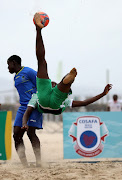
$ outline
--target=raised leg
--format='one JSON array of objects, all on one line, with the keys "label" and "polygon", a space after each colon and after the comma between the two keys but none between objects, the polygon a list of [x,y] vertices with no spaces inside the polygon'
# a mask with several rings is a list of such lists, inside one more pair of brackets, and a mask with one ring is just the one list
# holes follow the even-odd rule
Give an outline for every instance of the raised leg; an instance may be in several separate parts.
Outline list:
[{"label": "raised leg", "polygon": [[74,67],[62,80],[62,81],[57,85],[59,90],[65,93],[68,93],[70,90],[71,86],[74,81],[77,74],[77,71]]},{"label": "raised leg", "polygon": [[[36,54],[38,62],[38,68],[37,77],[46,79],[50,79],[49,78],[47,70],[47,64],[45,58],[45,50],[43,41],[41,33],[42,27],[43,29],[41,22],[41,18],[39,14],[37,12],[34,17],[36,28],[37,33],[36,40]],[[63,79],[57,86],[60,91],[68,93],[70,89],[71,85],[74,81],[75,78],[77,74],[77,72],[75,68],[73,68]]]},{"label": "raised leg", "polygon": [[45,79],[49,79],[47,69],[47,64],[45,58],[45,49],[41,33],[42,27],[43,25],[41,23],[41,18],[39,14],[37,12],[34,17],[34,19],[36,27],[36,33],[37,31],[36,36],[36,54],[38,62],[38,66],[37,77]]}]

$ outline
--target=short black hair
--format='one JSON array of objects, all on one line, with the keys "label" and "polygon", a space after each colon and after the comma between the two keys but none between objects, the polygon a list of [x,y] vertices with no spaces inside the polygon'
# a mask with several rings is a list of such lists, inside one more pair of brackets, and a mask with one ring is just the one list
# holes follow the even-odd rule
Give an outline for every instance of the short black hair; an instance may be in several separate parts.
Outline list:
[{"label": "short black hair", "polygon": [[21,65],[21,58],[20,57],[16,55],[13,55],[9,57],[7,61],[14,61],[20,65]]}]

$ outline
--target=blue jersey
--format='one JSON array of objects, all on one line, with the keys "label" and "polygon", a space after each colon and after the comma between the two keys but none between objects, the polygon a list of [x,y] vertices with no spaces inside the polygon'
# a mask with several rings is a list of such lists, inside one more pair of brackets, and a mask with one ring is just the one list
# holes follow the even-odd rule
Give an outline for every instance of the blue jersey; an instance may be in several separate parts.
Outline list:
[{"label": "blue jersey", "polygon": [[27,105],[29,101],[30,100],[33,93],[36,93],[36,80],[37,72],[34,70],[28,67],[22,67],[22,69],[16,74],[14,78],[15,84],[15,86],[19,94],[20,101],[19,99],[19,101],[22,106],[25,105]]},{"label": "blue jersey", "polygon": [[[28,67],[22,67],[22,69],[16,74],[14,78],[15,84],[15,86],[19,94],[20,102],[21,105],[18,110],[16,116],[14,124],[14,126],[18,126],[22,127],[22,119],[25,111],[27,107],[27,105],[29,101],[30,100],[33,93],[36,93],[36,80],[37,72],[34,70]],[[30,117],[28,121],[28,125],[31,126],[35,127],[39,129],[42,128],[42,114],[36,110],[32,112]]]}]

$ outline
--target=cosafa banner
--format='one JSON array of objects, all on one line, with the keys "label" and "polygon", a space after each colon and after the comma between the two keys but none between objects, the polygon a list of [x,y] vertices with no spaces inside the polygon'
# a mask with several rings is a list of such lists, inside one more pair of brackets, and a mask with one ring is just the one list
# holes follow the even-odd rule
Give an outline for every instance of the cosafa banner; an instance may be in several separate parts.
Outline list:
[{"label": "cosafa banner", "polygon": [[64,159],[74,159],[87,157],[104,158],[122,158],[122,112],[73,112],[69,113],[63,113],[63,143],[64,155]]}]

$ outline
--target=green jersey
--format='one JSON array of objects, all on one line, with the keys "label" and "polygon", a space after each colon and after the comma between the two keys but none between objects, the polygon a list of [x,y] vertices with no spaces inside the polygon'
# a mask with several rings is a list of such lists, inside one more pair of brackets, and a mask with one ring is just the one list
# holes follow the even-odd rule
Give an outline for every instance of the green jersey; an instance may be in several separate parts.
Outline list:
[{"label": "green jersey", "polygon": [[53,109],[49,107],[43,107],[39,102],[37,94],[33,94],[31,99],[28,104],[28,106],[35,108],[33,109],[37,108],[39,112],[44,113],[48,113],[57,115],[62,113],[66,108],[67,107],[72,107],[72,105],[73,99],[66,98],[64,102],[63,100],[63,103],[59,106],[61,107],[57,109]]}]

